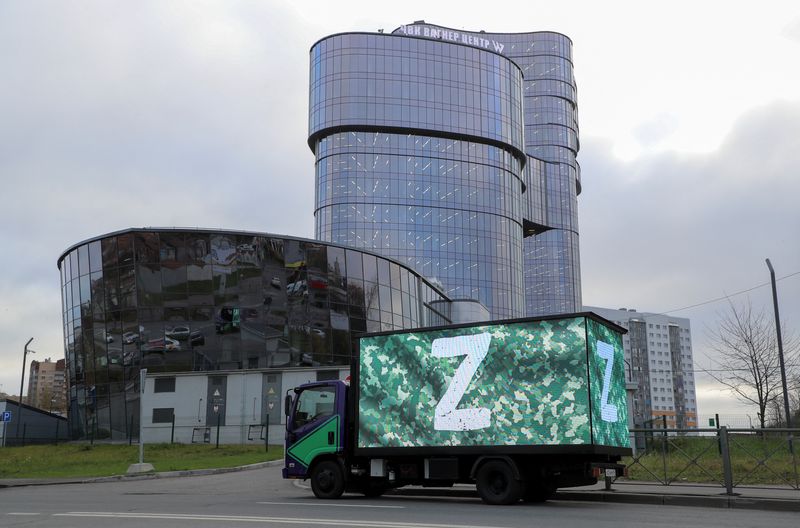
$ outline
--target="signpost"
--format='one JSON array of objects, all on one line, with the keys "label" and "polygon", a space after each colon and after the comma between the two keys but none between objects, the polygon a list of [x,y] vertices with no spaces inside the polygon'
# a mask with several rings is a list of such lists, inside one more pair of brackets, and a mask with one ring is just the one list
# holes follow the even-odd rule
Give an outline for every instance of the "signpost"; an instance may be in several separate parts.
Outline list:
[{"label": "signpost", "polygon": [[3,431],[2,442],[0,442],[0,446],[5,446],[6,434],[7,428],[7,424],[12,421],[12,411],[4,411],[0,416],[0,420],[3,424]]}]

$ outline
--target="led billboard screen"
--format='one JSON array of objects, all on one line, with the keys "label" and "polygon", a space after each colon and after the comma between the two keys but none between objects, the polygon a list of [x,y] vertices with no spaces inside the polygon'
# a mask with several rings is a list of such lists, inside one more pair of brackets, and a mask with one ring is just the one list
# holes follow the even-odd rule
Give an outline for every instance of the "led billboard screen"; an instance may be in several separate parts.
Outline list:
[{"label": "led billboard screen", "polygon": [[[600,345],[600,356],[589,358],[587,343],[587,320],[585,316],[458,328],[427,330],[364,337],[360,339],[358,416],[359,423],[357,444],[359,448],[591,444],[593,433],[604,440],[613,438],[617,443],[604,445],[627,446],[627,436],[621,340],[615,330],[598,323],[591,327],[590,340],[610,345],[612,350]],[[622,404],[614,415],[609,411],[619,396],[621,386]],[[593,427],[592,420],[595,415],[601,420],[612,420]],[[612,368],[606,373],[607,356],[612,358]],[[600,407],[606,401],[605,415]]]}]

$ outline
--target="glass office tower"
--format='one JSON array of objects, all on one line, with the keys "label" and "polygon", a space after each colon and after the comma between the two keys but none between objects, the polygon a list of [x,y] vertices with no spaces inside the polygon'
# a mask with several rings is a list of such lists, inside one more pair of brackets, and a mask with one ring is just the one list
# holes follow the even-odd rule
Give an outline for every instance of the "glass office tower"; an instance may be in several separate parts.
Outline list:
[{"label": "glass office tower", "polygon": [[398,259],[443,287],[450,297],[475,299],[487,306],[493,318],[577,311],[581,307],[576,197],[580,190],[579,169],[575,159],[578,148],[577,115],[570,40],[562,35],[548,32],[500,34],[462,32],[418,22],[386,34],[337,34],[317,42],[311,49],[309,144],[316,156],[316,236],[320,239],[373,250]]}]

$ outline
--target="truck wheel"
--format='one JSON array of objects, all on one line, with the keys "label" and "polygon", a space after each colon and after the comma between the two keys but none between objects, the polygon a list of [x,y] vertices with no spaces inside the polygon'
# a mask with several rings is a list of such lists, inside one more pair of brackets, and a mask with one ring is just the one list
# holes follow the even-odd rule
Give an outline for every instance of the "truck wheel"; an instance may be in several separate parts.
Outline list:
[{"label": "truck wheel", "polygon": [[321,462],[314,467],[311,474],[311,485],[313,493],[317,498],[324,499],[337,499],[343,494],[345,486],[344,477],[340,464],[331,460],[327,460]]},{"label": "truck wheel", "polygon": [[476,484],[477,490],[481,498],[485,503],[495,505],[505,505],[512,504],[518,501],[522,494],[523,488],[522,483],[514,478],[513,472],[511,468],[506,462],[499,460],[491,460],[482,465],[478,471],[476,477]]}]

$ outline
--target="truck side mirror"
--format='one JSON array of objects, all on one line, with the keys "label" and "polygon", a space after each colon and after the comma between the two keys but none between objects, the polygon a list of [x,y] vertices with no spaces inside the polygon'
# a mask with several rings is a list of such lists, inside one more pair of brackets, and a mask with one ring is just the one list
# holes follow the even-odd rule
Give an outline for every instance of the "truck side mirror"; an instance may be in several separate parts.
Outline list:
[{"label": "truck side mirror", "polygon": [[292,401],[292,396],[287,394],[285,398],[285,407],[284,412],[285,416],[289,416],[291,411]]}]

